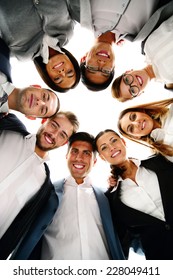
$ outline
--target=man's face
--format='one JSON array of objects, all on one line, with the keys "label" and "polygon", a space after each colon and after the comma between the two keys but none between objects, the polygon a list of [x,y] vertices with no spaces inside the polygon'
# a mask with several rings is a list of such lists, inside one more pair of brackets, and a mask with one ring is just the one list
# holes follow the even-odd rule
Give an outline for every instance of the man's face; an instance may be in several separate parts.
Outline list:
[{"label": "man's face", "polygon": [[101,84],[107,81],[109,77],[111,72],[113,71],[115,64],[115,57],[114,53],[113,48],[110,44],[102,42],[98,42],[94,44],[94,45],[87,54],[86,57],[85,63],[86,67],[86,77],[92,82],[97,84]]},{"label": "man's face", "polygon": [[37,134],[37,140],[36,145],[43,151],[48,151],[59,147],[64,145],[72,134],[73,132],[73,126],[64,114],[59,114],[58,116],[52,119],[47,119],[47,120],[41,127],[38,131]]},{"label": "man's face", "polygon": [[76,141],[74,142],[73,142],[68,152],[66,157],[67,159],[67,164],[71,175],[76,181],[79,184],[83,183],[84,178],[88,175],[96,161],[93,151],[92,146],[90,143],[83,141]]},{"label": "man's face", "polygon": [[50,90],[42,88],[32,87],[27,87],[20,91],[17,101],[18,110],[27,116],[33,117],[37,117],[46,118],[52,116],[57,111],[57,107],[59,107],[59,100],[56,95],[55,93]]}]

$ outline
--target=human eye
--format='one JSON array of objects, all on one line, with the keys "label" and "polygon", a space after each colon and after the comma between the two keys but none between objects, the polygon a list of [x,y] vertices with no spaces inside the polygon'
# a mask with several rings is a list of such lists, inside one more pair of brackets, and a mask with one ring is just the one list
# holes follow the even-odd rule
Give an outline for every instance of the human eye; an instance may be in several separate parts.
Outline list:
[{"label": "human eye", "polygon": [[74,71],[73,70],[69,70],[66,75],[68,76],[66,77],[70,77],[69,78],[74,76]]},{"label": "human eye", "polygon": [[71,150],[71,154],[75,154],[73,155],[77,154],[78,150],[74,148],[72,149]]},{"label": "human eye", "polygon": [[127,75],[125,75],[123,79],[125,84],[128,85],[129,85],[131,81],[130,82],[130,77]]},{"label": "human eye", "polygon": [[98,67],[90,66],[89,65],[86,67],[88,71],[89,70],[91,72],[96,72],[98,69]]},{"label": "human eye", "polygon": [[112,138],[111,142],[114,143],[118,140],[116,138]]},{"label": "human eye", "polygon": [[101,147],[101,151],[105,151],[107,147],[108,146],[104,145]]},{"label": "human eye", "polygon": [[60,132],[60,135],[61,139],[65,139],[66,138],[63,132]]},{"label": "human eye", "polygon": [[84,151],[84,155],[89,156],[91,155],[91,152],[89,151]]},{"label": "human eye", "polygon": [[54,129],[58,129],[59,127],[57,123],[53,121],[51,123],[51,127]]},{"label": "human eye", "polygon": [[41,115],[43,115],[43,116],[47,114],[47,109],[48,111],[47,106],[42,106],[41,109]]},{"label": "human eye", "polygon": [[103,68],[102,71],[102,72],[108,76],[111,74],[112,70],[111,69],[107,69]]},{"label": "human eye", "polygon": [[54,81],[56,84],[60,84],[62,81],[63,80],[62,77],[56,77],[55,79],[54,77]]},{"label": "human eye", "polygon": [[136,117],[136,113],[131,113],[129,118],[131,121],[135,121],[137,116]]},{"label": "human eye", "polygon": [[42,98],[44,102],[49,100],[49,94],[45,92],[43,92],[43,97]]}]

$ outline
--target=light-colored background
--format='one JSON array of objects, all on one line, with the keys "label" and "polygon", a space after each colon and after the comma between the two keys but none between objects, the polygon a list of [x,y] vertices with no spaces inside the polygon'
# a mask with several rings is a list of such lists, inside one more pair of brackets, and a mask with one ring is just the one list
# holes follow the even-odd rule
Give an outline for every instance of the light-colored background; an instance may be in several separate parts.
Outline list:
[{"label": "light-colored background", "polygon": [[[110,85],[106,90],[99,92],[93,92],[86,89],[84,85],[80,82],[76,89],[71,90],[66,93],[58,93],[60,100],[62,110],[71,110],[78,116],[80,123],[80,127],[79,131],[86,131],[96,136],[97,133],[107,128],[116,129],[117,118],[121,110],[131,105],[149,102],[156,100],[168,98],[173,96],[173,92],[164,89],[163,84],[158,82],[152,81],[143,94],[139,97],[129,102],[121,103],[112,98],[110,89]],[[140,43],[131,43],[126,41],[124,45],[120,47],[115,45],[116,61],[115,75],[117,76],[126,70],[133,69],[142,69],[145,65],[145,58],[141,53]],[[25,62],[20,62],[14,59],[11,60],[12,64],[12,75],[14,84],[18,87],[23,87],[34,84],[39,84],[44,87],[47,87],[41,79],[31,61]],[[93,34],[77,25],[75,29],[74,35],[69,44],[65,46],[78,60],[87,52],[94,42]],[[67,175],[68,171],[66,167],[66,161],[65,157],[67,146],[65,146],[50,152],[50,160],[49,165],[51,172],[51,177],[53,181],[60,179]],[[93,183],[105,189],[107,185],[107,179],[109,172],[109,165],[102,161],[98,158],[97,162],[91,173]],[[138,158],[147,158],[150,154],[150,150],[138,144],[126,140],[129,153],[129,155]],[[17,114],[25,124],[30,132],[35,133],[40,125],[40,120],[32,121],[27,119],[20,114]]]}]

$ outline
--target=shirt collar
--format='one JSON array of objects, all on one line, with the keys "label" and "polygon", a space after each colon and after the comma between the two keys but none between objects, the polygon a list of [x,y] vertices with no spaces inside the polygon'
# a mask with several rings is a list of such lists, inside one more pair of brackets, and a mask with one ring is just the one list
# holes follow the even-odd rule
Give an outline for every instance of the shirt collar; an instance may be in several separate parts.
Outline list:
[{"label": "shirt collar", "polygon": [[84,182],[83,183],[78,185],[75,180],[70,174],[65,180],[65,183],[70,185],[73,186],[87,187],[91,186],[91,178],[88,176],[84,178]]}]

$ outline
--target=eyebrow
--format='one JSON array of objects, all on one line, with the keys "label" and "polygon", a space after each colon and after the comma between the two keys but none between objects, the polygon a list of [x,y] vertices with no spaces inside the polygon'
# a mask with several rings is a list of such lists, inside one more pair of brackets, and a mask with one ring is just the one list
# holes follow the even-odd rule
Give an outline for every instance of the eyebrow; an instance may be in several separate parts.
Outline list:
[{"label": "eyebrow", "polygon": [[[57,79],[60,79],[58,78],[55,79],[54,80],[56,84],[61,84],[64,80],[65,79],[61,79],[60,82],[56,82]],[[74,75],[68,76],[70,77],[66,76],[67,78],[71,78],[75,76],[75,73],[72,74]]]}]

